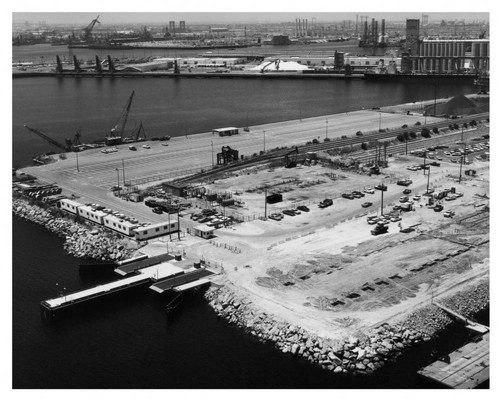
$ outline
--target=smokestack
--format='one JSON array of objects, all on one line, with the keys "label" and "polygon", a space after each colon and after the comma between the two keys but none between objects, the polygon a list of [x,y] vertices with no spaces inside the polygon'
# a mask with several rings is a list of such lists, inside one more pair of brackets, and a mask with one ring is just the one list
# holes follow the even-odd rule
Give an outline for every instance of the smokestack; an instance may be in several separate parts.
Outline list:
[{"label": "smokestack", "polygon": [[303,36],[306,36],[307,35],[306,26],[306,21],[304,18],[302,21]]},{"label": "smokestack", "polygon": [[378,43],[378,21],[375,21],[375,28],[374,43]]},{"label": "smokestack", "polygon": [[371,42],[374,43],[376,42],[375,35],[375,20],[376,19],[372,18],[371,29]]},{"label": "smokestack", "polygon": [[363,40],[366,44],[368,37],[368,24],[366,19],[364,22],[364,29]]},{"label": "smokestack", "polygon": [[382,40],[381,40],[383,44],[385,41],[385,19],[382,19],[381,32]]}]

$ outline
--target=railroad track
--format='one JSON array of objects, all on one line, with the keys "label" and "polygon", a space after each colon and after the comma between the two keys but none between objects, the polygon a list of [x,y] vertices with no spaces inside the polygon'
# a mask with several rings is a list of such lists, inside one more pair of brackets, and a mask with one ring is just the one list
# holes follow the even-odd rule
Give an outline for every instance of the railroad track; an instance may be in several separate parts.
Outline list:
[{"label": "railroad track", "polygon": [[[478,122],[489,119],[489,112],[472,115],[454,120],[448,120],[431,123],[423,126],[416,126],[405,128],[399,128],[381,132],[376,132],[360,136],[356,136],[338,139],[333,140],[329,142],[297,146],[299,154],[304,154],[308,152],[327,151],[325,150],[339,149],[344,147],[356,145],[369,141],[376,141],[395,138],[400,134],[409,131],[426,127],[431,130],[435,127],[440,128],[447,127],[451,123],[459,123],[454,121],[459,121],[463,126],[463,123],[469,123],[473,120]],[[198,174],[179,179],[179,182],[187,183],[191,181],[208,177],[246,167],[255,166],[278,158],[282,158],[293,149],[289,148],[288,149],[275,151],[242,161]]]}]

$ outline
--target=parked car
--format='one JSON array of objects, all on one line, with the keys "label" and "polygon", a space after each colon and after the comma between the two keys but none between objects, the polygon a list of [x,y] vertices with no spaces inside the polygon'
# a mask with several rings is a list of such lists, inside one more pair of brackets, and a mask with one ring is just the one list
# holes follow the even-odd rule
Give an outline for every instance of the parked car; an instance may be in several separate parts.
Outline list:
[{"label": "parked car", "polygon": [[435,212],[440,212],[444,209],[442,205],[440,204],[436,204],[438,205],[435,205],[433,209],[434,209]]},{"label": "parked car", "polygon": [[443,216],[447,218],[451,218],[455,216],[455,212],[450,210],[447,210],[449,211],[444,212]]},{"label": "parked car", "polygon": [[372,206],[374,204],[371,202],[365,202],[361,205],[364,209],[365,208]]},{"label": "parked car", "polygon": [[399,201],[402,203],[406,202],[410,199],[409,198],[408,196],[404,196],[400,197]]},{"label": "parked car", "polygon": [[351,193],[346,193],[342,194],[342,197],[348,199],[353,200],[355,198],[353,194]]},{"label": "parked car", "polygon": [[411,189],[405,189],[403,192],[403,194],[407,195],[411,193]]},{"label": "parked car", "polygon": [[157,214],[162,214],[163,212],[161,208],[157,207],[156,207],[152,209],[152,213],[153,212]]},{"label": "parked car", "polygon": [[365,196],[362,192],[358,191],[352,191],[352,195],[357,198],[360,198]]},{"label": "parked car", "polygon": [[296,216],[296,213],[292,210],[285,210],[281,212],[284,214],[290,216]]},{"label": "parked car", "polygon": [[137,151],[137,148],[135,146],[131,145],[130,147],[129,145],[129,150],[133,151]]},{"label": "parked car", "polygon": [[283,215],[278,213],[273,213],[268,216],[268,218],[269,218],[273,220],[279,221],[283,219]]},{"label": "parked car", "polygon": [[150,149],[152,147],[148,146],[150,145],[144,144],[142,147],[146,149]]},{"label": "parked car", "polygon": [[325,208],[330,206],[333,205],[333,201],[330,199],[324,199],[323,201],[318,204],[319,208]]},{"label": "parked car", "polygon": [[298,206],[297,209],[301,211],[308,212],[311,210],[306,206],[302,205],[300,206]]},{"label": "parked car", "polygon": [[368,188],[364,190],[365,193],[370,194],[374,194],[375,192],[376,191],[372,188]]},{"label": "parked car", "polygon": [[370,225],[372,225],[377,224],[380,220],[381,219],[375,218],[373,219],[371,219],[366,222]]},{"label": "parked car", "polygon": [[383,184],[379,184],[375,186],[375,189],[383,191],[387,191],[387,186]]}]

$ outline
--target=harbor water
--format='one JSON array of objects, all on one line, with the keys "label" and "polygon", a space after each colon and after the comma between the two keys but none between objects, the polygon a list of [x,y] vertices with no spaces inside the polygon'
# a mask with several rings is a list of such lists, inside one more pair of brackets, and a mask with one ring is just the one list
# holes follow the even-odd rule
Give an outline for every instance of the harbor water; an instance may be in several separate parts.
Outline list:
[{"label": "harbor water", "polygon": [[[39,310],[39,301],[57,296],[64,288],[69,292],[101,284],[116,278],[113,274],[81,274],[77,265],[83,261],[64,255],[61,239],[46,232],[43,228],[13,217],[13,325],[12,332],[13,388],[430,388],[435,386],[417,377],[416,371],[433,360],[432,353],[446,353],[464,344],[469,334],[462,328],[455,327],[448,330],[439,338],[409,352],[373,376],[339,376],[277,350],[272,344],[259,342],[251,335],[217,318],[201,295],[188,298],[169,316],[165,310],[166,300],[148,290],[109,300],[54,321],[43,320]],[[434,98],[435,85],[401,83],[370,83],[362,81],[241,81],[210,79],[177,80],[171,79],[86,79],[29,78],[13,80],[13,166],[28,165],[34,155],[55,149],[23,127],[25,122],[60,141],[72,136],[79,128],[85,143],[104,138],[120,114],[132,90],[136,92],[129,119],[131,126],[143,122],[148,136],[196,134],[218,127],[237,126],[254,125],[275,121],[343,112],[351,110]],[[438,96],[473,93],[474,87],[439,82]]]},{"label": "harbor water", "polygon": [[251,335],[218,318],[201,295],[188,297],[170,316],[165,311],[166,300],[157,294],[148,290],[117,298],[110,297],[96,305],[90,303],[85,308],[54,320],[43,319],[39,307],[40,300],[56,297],[60,293],[69,292],[101,284],[115,278],[114,273],[81,274],[78,266],[82,261],[63,254],[61,239],[47,233],[43,228],[15,217],[13,225],[13,388],[165,388],[298,388],[438,388],[434,385],[418,377],[415,371],[431,362],[438,354],[442,355],[464,344],[469,336],[463,327],[455,327],[447,330],[442,337],[408,352],[394,363],[372,376],[339,376],[275,349],[272,344],[259,342]]}]

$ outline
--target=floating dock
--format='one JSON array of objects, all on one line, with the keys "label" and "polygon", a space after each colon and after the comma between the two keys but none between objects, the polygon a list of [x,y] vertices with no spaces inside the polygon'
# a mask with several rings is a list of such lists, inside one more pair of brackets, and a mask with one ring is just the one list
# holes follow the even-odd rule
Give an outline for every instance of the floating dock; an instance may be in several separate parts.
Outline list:
[{"label": "floating dock", "polygon": [[472,389],[489,379],[489,368],[490,364],[489,353],[489,332],[479,337],[479,341],[469,343],[457,350],[431,364],[423,369],[419,370],[418,374],[426,378],[441,384],[449,388],[458,389]]}]

